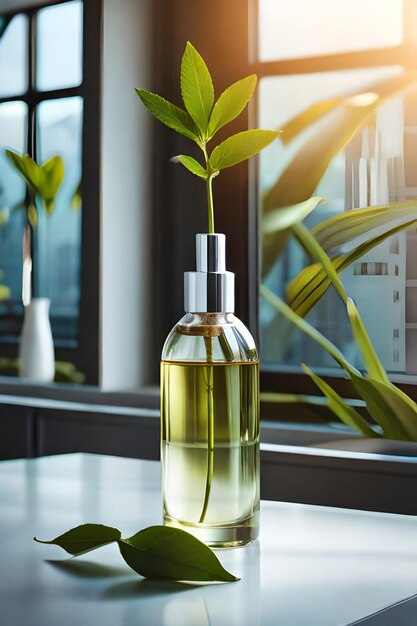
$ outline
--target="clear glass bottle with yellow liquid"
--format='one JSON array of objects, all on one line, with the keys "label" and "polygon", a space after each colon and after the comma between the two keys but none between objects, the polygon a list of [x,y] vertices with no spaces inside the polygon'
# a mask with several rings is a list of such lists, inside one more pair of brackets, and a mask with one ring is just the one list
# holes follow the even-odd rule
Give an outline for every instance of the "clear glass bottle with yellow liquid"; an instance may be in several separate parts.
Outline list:
[{"label": "clear glass bottle with yellow liquid", "polygon": [[234,274],[226,271],[225,256],[225,235],[215,233],[196,235],[196,272],[185,272],[185,316],[175,325],[164,345],[161,363],[161,451],[163,478],[164,523],[186,530],[213,547],[244,545],[257,538],[259,530],[259,360],[255,343],[249,331],[234,314]]}]

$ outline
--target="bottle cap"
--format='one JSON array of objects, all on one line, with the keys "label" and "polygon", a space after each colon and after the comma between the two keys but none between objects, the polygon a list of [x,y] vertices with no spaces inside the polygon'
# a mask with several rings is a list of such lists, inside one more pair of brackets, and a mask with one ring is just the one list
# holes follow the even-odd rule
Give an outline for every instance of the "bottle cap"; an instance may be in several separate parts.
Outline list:
[{"label": "bottle cap", "polygon": [[213,313],[215,312],[234,313],[234,273],[226,271],[225,252],[226,239],[224,234],[196,234],[196,272],[184,272],[184,307],[186,312],[196,313],[207,312]]}]

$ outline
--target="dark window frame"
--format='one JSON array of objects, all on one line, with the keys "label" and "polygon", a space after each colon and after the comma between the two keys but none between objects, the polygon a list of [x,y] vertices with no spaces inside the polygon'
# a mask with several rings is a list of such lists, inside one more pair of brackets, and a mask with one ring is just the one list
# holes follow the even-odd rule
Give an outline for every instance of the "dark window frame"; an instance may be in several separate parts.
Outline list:
[{"label": "dark window frame", "polygon": [[[219,92],[230,83],[247,74],[256,73],[259,79],[267,76],[311,73],[399,64],[407,68],[416,67],[417,41],[412,25],[417,12],[412,0],[404,0],[404,42],[398,46],[312,57],[264,62],[257,61],[257,0],[213,0],[209,3],[196,3],[191,0],[182,0],[180,11],[174,0],[158,0],[156,5],[154,65],[155,91],[179,103],[178,70],[185,41],[189,38],[204,56]],[[169,329],[181,315],[182,272],[194,266],[192,233],[205,230],[203,190],[190,174],[174,169],[168,160],[172,155],[192,150],[187,142],[168,129],[155,124],[154,237],[157,282],[154,289],[154,306],[161,314],[156,321],[154,337],[154,351],[157,355]],[[260,277],[259,219],[257,201],[256,162],[252,161],[223,171],[215,183],[216,230],[227,234],[228,269],[237,273],[236,314],[248,325],[255,337],[259,338],[258,300]],[[261,369],[261,390],[311,395],[321,395],[309,377],[294,368],[282,366],[273,370],[265,367]],[[286,420],[307,421],[328,421],[329,414],[323,408],[300,404],[264,404],[261,412],[264,419],[275,419],[283,414]],[[344,398],[356,397],[354,391],[342,371],[322,376]],[[227,133],[236,132],[256,123],[256,102],[227,129]],[[400,383],[399,387],[417,401],[417,385]]]},{"label": "dark window frame", "polygon": [[[71,0],[44,0],[35,5],[25,5],[23,1],[13,10],[1,12],[1,17],[12,18],[20,13],[28,16],[28,87],[25,93],[0,98],[0,103],[15,101],[26,102],[28,109],[28,153],[34,154],[36,149],[35,140],[35,109],[39,102],[80,95],[83,99],[82,156],[83,201],[81,232],[81,255],[79,325],[77,348],[56,347],[55,352],[57,360],[71,361],[85,374],[87,384],[98,384],[99,378],[99,301],[100,235],[100,192],[101,124],[102,10],[102,0],[83,0],[83,20],[82,83],[77,87],[40,91],[36,90],[34,71],[36,60],[36,13],[45,7],[63,4]],[[18,351],[18,344],[8,344],[0,342],[0,350],[2,355],[16,358]]]}]

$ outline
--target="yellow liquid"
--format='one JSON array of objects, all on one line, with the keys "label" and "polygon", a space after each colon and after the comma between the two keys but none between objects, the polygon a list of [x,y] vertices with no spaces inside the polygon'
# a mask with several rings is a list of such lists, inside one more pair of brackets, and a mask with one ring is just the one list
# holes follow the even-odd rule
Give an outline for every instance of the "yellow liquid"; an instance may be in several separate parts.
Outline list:
[{"label": "yellow liquid", "polygon": [[[165,362],[161,363],[161,408],[164,515],[164,523],[185,529],[212,546],[240,545],[254,540],[258,536],[259,518],[259,362],[223,363]],[[209,452],[211,409],[213,450]]]}]

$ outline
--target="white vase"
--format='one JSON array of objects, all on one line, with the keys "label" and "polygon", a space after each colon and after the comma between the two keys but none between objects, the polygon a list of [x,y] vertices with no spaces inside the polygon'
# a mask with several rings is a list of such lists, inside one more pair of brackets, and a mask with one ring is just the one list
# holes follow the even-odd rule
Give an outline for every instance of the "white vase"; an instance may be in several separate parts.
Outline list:
[{"label": "white vase", "polygon": [[33,381],[46,383],[53,381],[55,373],[55,368],[54,347],[49,316],[50,300],[46,298],[33,298],[29,305],[25,307],[24,321],[20,343],[20,376],[29,379]]}]

